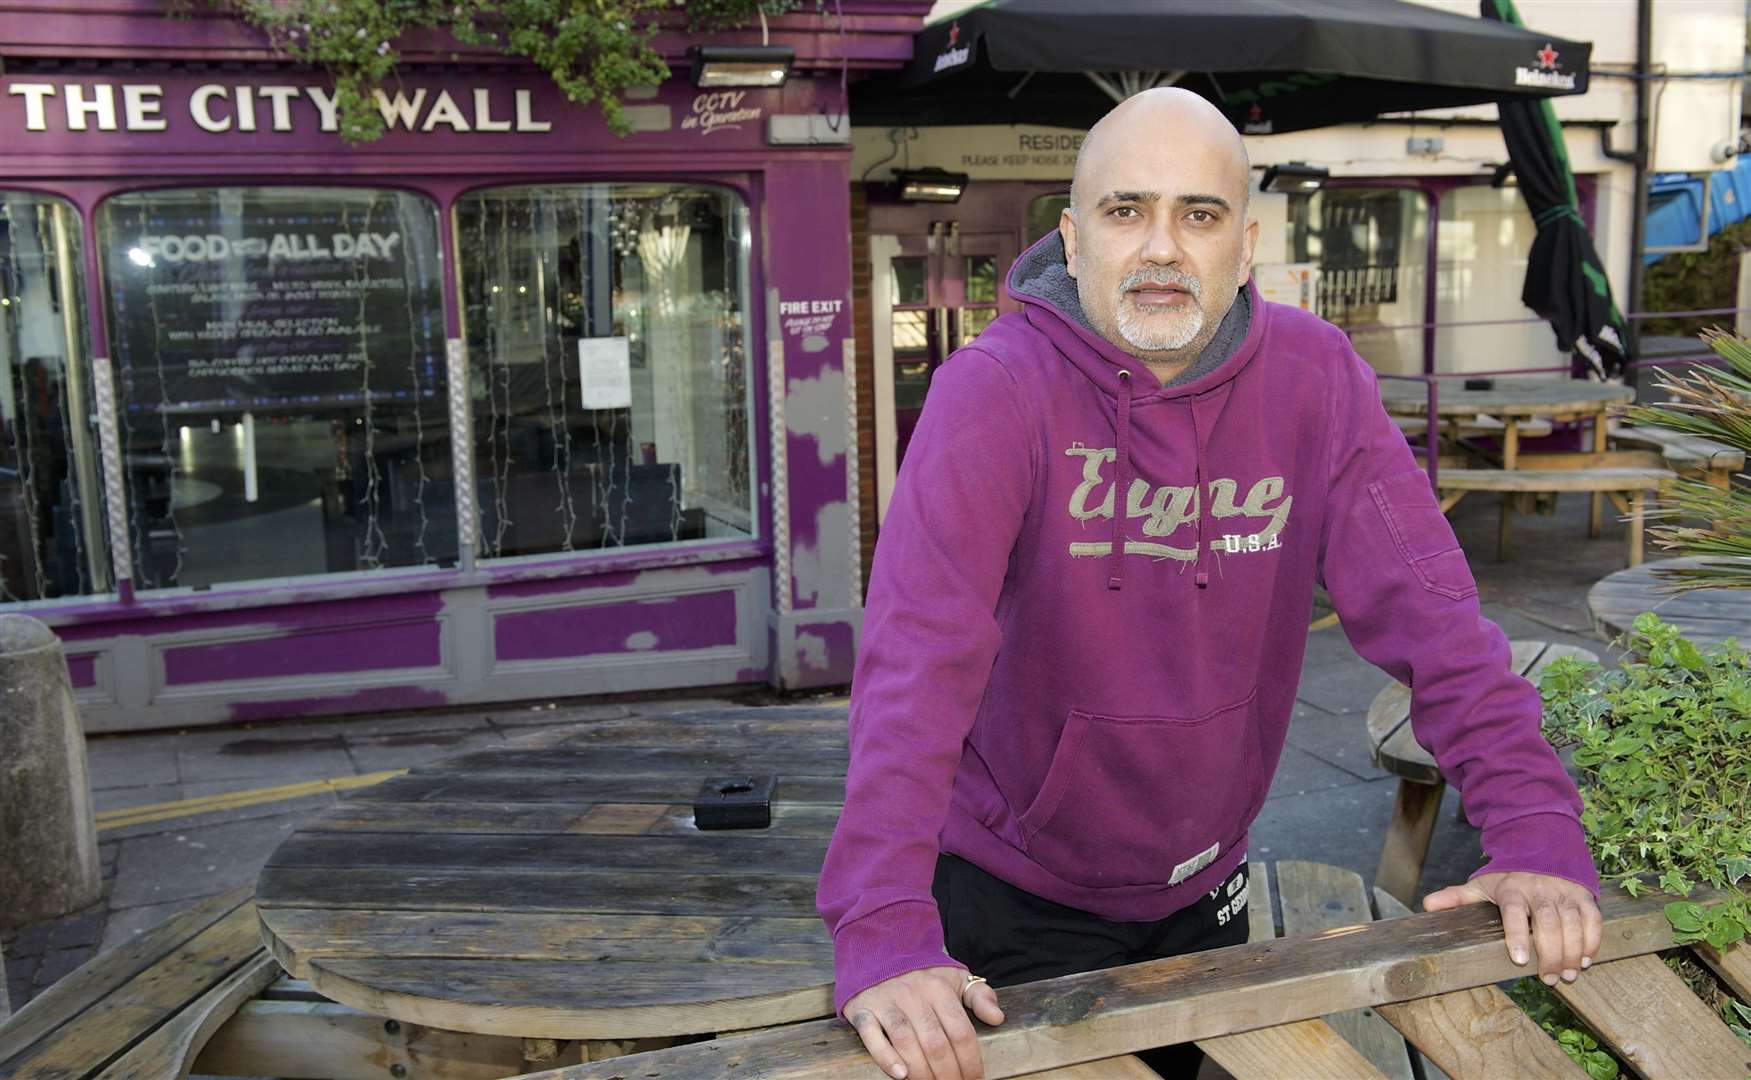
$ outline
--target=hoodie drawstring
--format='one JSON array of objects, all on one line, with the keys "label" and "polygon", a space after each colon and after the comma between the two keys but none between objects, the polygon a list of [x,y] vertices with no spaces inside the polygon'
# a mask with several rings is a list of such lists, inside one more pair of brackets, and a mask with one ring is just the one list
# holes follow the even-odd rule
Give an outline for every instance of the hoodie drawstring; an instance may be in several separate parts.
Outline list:
[{"label": "hoodie drawstring", "polygon": [[1196,588],[1204,589],[1208,586],[1209,576],[1205,566],[1209,546],[1205,533],[1206,522],[1210,516],[1207,505],[1209,490],[1205,474],[1205,432],[1199,408],[1201,395],[1193,395],[1191,405],[1196,451],[1196,471],[1197,493],[1196,524],[1197,552],[1194,562]]},{"label": "hoodie drawstring", "polygon": [[1110,573],[1107,585],[1110,590],[1121,590],[1123,583],[1122,568],[1126,543],[1125,526],[1128,504],[1128,492],[1131,485],[1131,464],[1129,456],[1129,434],[1132,386],[1130,370],[1121,369],[1118,374],[1120,385],[1116,434],[1112,549],[1109,558]]}]

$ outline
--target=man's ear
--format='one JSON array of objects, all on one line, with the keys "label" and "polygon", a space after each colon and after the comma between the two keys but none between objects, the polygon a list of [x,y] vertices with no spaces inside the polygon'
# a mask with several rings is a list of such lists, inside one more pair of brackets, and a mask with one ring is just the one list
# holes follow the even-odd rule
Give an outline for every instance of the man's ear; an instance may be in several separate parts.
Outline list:
[{"label": "man's ear", "polygon": [[1070,277],[1075,278],[1077,274],[1076,265],[1077,236],[1076,231],[1076,220],[1072,211],[1067,207],[1061,212],[1059,231],[1065,250],[1067,271]]},{"label": "man's ear", "polygon": [[1243,268],[1239,278],[1239,284],[1243,285],[1250,279],[1253,266],[1253,261],[1259,229],[1259,222],[1255,219],[1249,219],[1243,231]]}]

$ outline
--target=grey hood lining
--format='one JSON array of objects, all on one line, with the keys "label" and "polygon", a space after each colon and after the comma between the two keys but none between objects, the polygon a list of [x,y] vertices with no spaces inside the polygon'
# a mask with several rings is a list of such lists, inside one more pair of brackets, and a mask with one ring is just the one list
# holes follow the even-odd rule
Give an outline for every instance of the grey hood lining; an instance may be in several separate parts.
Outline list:
[{"label": "grey hood lining", "polygon": [[[1068,274],[1062,237],[1054,232],[1032,246],[1017,260],[1009,281],[1011,294],[1018,299],[1041,303],[1099,337],[1082,310],[1076,280]],[[1249,289],[1241,288],[1213,338],[1191,365],[1163,386],[1172,387],[1190,383],[1213,372],[1235,353],[1246,338],[1250,328],[1252,307]]]}]

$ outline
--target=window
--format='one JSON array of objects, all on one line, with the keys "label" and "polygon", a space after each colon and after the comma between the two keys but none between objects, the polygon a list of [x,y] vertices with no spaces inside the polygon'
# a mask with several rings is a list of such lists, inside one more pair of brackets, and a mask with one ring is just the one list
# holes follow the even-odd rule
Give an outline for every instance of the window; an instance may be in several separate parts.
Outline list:
[{"label": "window", "polygon": [[83,243],[79,216],[61,200],[21,193],[0,193],[0,604],[103,592],[111,587],[92,392],[84,334]]},{"label": "window", "polygon": [[717,188],[661,184],[587,184],[491,189],[464,196],[455,209],[470,371],[482,553],[499,557],[754,535],[746,313],[748,213],[737,195]]},{"label": "window", "polygon": [[1441,326],[1436,335],[1437,371],[1455,371],[1566,366],[1568,357],[1557,348],[1549,325],[1533,320],[1521,297],[1536,226],[1517,188],[1477,185],[1454,188],[1442,196],[1437,240],[1436,319],[1440,322],[1496,323],[1492,325]]},{"label": "window", "polygon": [[1027,227],[1025,242],[1031,244],[1047,234],[1058,229],[1062,213],[1069,206],[1070,198],[1068,193],[1041,196],[1033,200],[1028,210]]},{"label": "window", "polygon": [[299,575],[448,563],[457,556],[436,208],[413,194],[373,189],[230,187],[130,193],[101,206],[98,227],[117,387],[125,489],[138,584],[144,588],[191,587]]},{"label": "window", "polygon": [[1313,262],[1319,267],[1315,307],[1320,316],[1349,331],[1354,347],[1377,371],[1396,375],[1422,372],[1424,301],[1426,277],[1427,202],[1422,192],[1407,189],[1371,187],[1326,187],[1311,195],[1290,195],[1288,204],[1289,262]]}]

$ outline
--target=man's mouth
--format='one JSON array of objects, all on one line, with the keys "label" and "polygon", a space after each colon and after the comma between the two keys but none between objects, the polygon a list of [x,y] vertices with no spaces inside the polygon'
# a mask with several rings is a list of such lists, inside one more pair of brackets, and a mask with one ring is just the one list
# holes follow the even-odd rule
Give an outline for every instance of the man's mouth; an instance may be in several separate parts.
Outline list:
[{"label": "man's mouth", "polygon": [[1127,294],[1137,303],[1144,306],[1178,306],[1191,300],[1192,296],[1189,290],[1178,286],[1168,285],[1146,284],[1127,290]]}]

